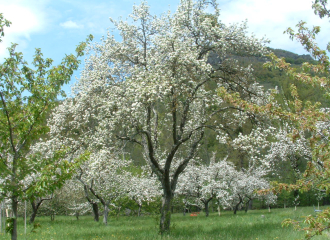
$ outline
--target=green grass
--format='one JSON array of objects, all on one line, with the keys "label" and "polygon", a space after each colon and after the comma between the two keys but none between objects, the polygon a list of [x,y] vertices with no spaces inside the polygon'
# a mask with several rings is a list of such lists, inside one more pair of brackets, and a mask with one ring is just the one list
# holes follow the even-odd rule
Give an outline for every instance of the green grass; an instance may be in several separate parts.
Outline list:
[{"label": "green grass", "polygon": [[[286,218],[303,219],[299,217],[306,215],[314,214],[313,207],[305,207],[295,210],[290,208],[284,209],[273,209],[271,213],[266,210],[254,210],[247,213],[239,212],[236,216],[231,212],[222,212],[220,218],[216,213],[212,213],[207,219],[203,212],[196,217],[184,216],[181,214],[172,214],[172,224],[171,233],[162,237],[158,234],[158,217],[154,216],[109,218],[108,226],[93,221],[93,218],[88,216],[82,217],[78,221],[73,217],[66,216],[56,217],[54,221],[50,221],[50,217],[40,217],[35,220],[40,224],[42,228],[37,228],[35,233],[30,232],[32,227],[28,225],[27,235],[24,234],[24,226],[22,218],[19,219],[19,239],[38,240],[77,240],[136,239],[150,240],[159,239],[197,239],[250,240],[266,240],[270,239],[291,240],[303,238],[303,233],[295,231],[291,228],[281,228],[281,222]],[[312,239],[329,239],[330,235],[327,231],[324,235]],[[0,233],[0,240],[10,239],[9,234]]]}]

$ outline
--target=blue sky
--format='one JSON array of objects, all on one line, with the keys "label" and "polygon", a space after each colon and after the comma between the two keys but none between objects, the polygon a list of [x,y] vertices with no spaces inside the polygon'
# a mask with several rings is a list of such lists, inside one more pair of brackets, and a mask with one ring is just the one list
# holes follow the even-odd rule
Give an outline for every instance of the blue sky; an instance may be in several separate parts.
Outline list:
[{"label": "blue sky", "polygon": [[[41,48],[45,57],[53,58],[58,64],[63,56],[73,52],[77,44],[82,41],[90,34],[94,34],[94,41],[100,41],[101,37],[107,34],[107,29],[112,28],[109,17],[116,19],[120,17],[126,18],[131,13],[133,4],[139,4],[141,0],[97,0],[91,1],[83,0],[0,0],[0,10],[8,20],[12,22],[11,28],[5,28],[5,36],[0,44],[0,63],[7,55],[6,49],[12,42],[20,44],[17,50],[22,51],[27,61],[31,61],[35,48]],[[293,27],[301,20],[307,21],[311,25],[321,25],[322,33],[318,39],[319,44],[324,47],[328,38],[326,33],[330,33],[330,25],[328,20],[320,20],[313,13],[311,8],[312,0],[218,0],[221,11],[221,20],[228,24],[248,20],[249,32],[261,37],[265,36],[271,40],[270,46],[274,48],[280,48],[302,54],[306,53],[298,43],[290,41],[288,37],[282,32],[289,27]],[[152,14],[160,14],[168,10],[175,11],[180,1],[176,0],[148,0]],[[74,75],[79,77],[79,71]],[[65,91],[69,91],[68,85]],[[71,84],[75,81],[73,77]]]}]

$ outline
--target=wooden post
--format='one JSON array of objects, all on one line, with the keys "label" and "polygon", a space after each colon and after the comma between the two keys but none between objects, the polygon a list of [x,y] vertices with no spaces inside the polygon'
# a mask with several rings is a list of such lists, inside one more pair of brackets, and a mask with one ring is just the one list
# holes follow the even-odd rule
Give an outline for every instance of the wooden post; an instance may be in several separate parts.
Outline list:
[{"label": "wooden post", "polygon": [[25,207],[24,218],[24,222],[25,232],[24,230],[25,233],[25,237],[26,235],[26,199],[25,201]]},{"label": "wooden post", "polygon": [[0,233],[2,233],[2,201],[0,204]]},{"label": "wooden post", "polygon": [[6,228],[5,222],[6,222],[5,207],[5,202],[2,202],[2,225],[4,233],[5,231],[5,226]]},{"label": "wooden post", "polygon": [[1,231],[4,231],[5,233],[5,211],[4,200],[1,204],[0,209],[1,207],[0,216],[1,220],[0,221],[0,225]]}]

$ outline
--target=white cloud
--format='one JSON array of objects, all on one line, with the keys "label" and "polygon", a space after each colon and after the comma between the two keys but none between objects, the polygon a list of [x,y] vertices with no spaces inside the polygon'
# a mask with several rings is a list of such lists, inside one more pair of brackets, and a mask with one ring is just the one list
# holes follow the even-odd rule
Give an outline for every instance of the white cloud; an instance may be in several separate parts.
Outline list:
[{"label": "white cloud", "polygon": [[[254,33],[258,38],[265,36],[271,40],[271,47],[289,50],[302,54],[306,52],[298,43],[290,40],[288,35],[282,33],[289,27],[294,28],[300,20],[306,21],[310,26],[315,25],[321,25],[324,33],[329,31],[328,22],[327,20],[321,20],[316,16],[315,16],[311,7],[313,1],[309,0],[243,0],[219,1],[219,6],[221,9],[221,20],[225,23],[241,22],[247,19],[248,21],[249,32]],[[321,46],[325,46],[321,36],[319,42]]]},{"label": "white cloud", "polygon": [[60,23],[60,27],[61,26],[65,28],[72,29],[83,28],[83,25],[78,25],[77,23],[70,20],[63,23]]},{"label": "white cloud", "polygon": [[10,46],[12,42],[19,44],[19,49],[21,50],[27,47],[30,37],[32,33],[38,32],[43,30],[46,24],[44,12],[41,10],[43,5],[41,4],[34,4],[38,2],[32,1],[28,3],[30,4],[24,5],[24,1],[14,0],[10,2],[0,0],[0,10],[3,14],[4,18],[12,22],[9,28],[5,28],[4,32],[6,36],[1,40],[3,40],[0,45],[0,60],[7,56],[7,52],[6,48]]}]

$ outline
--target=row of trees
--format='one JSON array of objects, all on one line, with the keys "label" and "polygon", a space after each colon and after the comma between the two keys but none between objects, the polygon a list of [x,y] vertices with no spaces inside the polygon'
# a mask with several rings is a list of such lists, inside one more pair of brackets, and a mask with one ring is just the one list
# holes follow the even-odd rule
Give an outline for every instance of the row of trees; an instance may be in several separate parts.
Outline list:
[{"label": "row of trees", "polygon": [[[38,48],[31,69],[20,54],[15,51],[15,44],[10,50],[10,55],[0,67],[1,80],[0,87],[1,100],[0,125],[1,136],[0,147],[0,188],[1,198],[10,199],[13,212],[10,231],[13,239],[17,239],[17,212],[18,202],[25,199],[31,201],[35,213],[47,195],[63,185],[66,180],[74,178],[74,186],[80,186],[97,220],[99,203],[103,206],[105,224],[110,207],[120,207],[118,203],[124,194],[140,205],[162,195],[160,233],[170,231],[172,201],[176,193],[183,195],[185,203],[201,205],[208,211],[208,203],[215,198],[220,205],[232,207],[236,211],[239,205],[248,204],[252,199],[266,197],[269,204],[274,201],[274,193],[259,191],[265,195],[257,195],[256,190],[269,188],[269,179],[276,179],[276,167],[283,161],[288,161],[294,170],[296,185],[280,185],[275,189],[308,190],[324,190],[328,195],[328,111],[317,104],[300,101],[296,87],[291,87],[292,100],[281,97],[281,93],[275,90],[267,91],[254,80],[252,66],[242,66],[235,56],[263,56],[268,53],[266,42],[247,35],[245,23],[226,26],[220,20],[220,12],[215,0],[182,0],[176,12],[153,17],[146,2],[134,7],[129,21],[110,19],[121,35],[121,42],[109,34],[101,43],[88,44],[91,38],[78,46],[76,55],[67,55],[59,66],[51,67],[52,60],[43,58]],[[318,84],[327,91],[328,57],[310,40],[319,31],[318,27],[309,33],[302,22],[297,36],[320,64],[303,63],[303,72],[294,70],[290,65],[272,55],[272,64],[298,79],[311,84]],[[58,104],[56,100],[63,84],[68,82],[85,50],[88,55],[84,69],[74,88],[75,98],[68,98]],[[213,136],[226,159],[218,162],[218,157],[202,159],[199,151],[206,143],[206,136]],[[321,17],[328,15],[325,1],[316,0],[314,7]],[[133,152],[146,162],[143,167],[137,167],[131,159]],[[1,29],[10,23],[0,15]],[[216,56],[217,61],[209,62],[209,55]],[[304,174],[304,163],[308,168]],[[46,118],[51,113],[46,126]],[[327,217],[327,210],[322,216]],[[312,183],[316,177],[319,181]]]},{"label": "row of trees", "polygon": [[[65,213],[75,214],[78,217],[92,211],[94,216],[94,221],[99,221],[100,204],[103,215],[103,221],[106,225],[109,211],[118,213],[124,207],[126,211],[131,211],[137,208],[137,215],[139,216],[143,206],[145,207],[150,204],[158,206],[162,195],[161,188],[155,176],[150,175],[150,171],[138,169],[125,160],[119,160],[110,153],[102,151],[97,155],[93,155],[90,160],[81,165],[75,178],[66,182],[60,195],[65,199]],[[209,165],[202,164],[201,161],[194,160],[192,164],[188,166],[180,178],[176,192],[177,205],[181,210],[185,211],[190,208],[204,209],[207,217],[209,214],[209,204],[212,200],[219,208],[232,209],[235,214],[243,205],[247,208],[252,200],[259,199],[269,205],[275,203],[277,197],[272,194],[265,196],[259,196],[255,190],[260,189],[269,188],[269,184],[266,179],[266,175],[268,171],[261,167],[255,169],[251,168],[243,171],[237,171],[234,165],[226,160],[216,161],[214,154]],[[32,224],[43,201],[48,200],[59,199],[60,196],[54,196],[53,195],[36,198],[31,202],[30,213],[31,211],[30,222]],[[50,215],[61,213],[61,210],[46,203],[46,210]],[[160,210],[153,209],[153,213]],[[144,212],[149,212],[147,207]],[[7,207],[9,203],[7,200]]]}]

